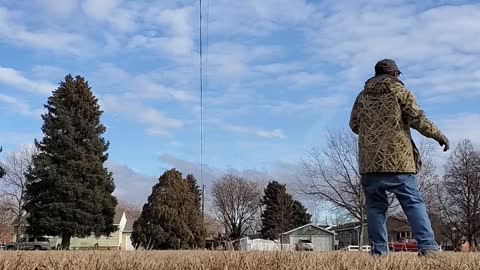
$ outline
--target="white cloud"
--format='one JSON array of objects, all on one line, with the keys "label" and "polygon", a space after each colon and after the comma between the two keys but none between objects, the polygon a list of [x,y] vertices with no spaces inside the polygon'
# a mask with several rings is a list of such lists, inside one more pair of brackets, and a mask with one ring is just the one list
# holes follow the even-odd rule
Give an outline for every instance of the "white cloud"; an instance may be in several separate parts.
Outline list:
[{"label": "white cloud", "polygon": [[123,7],[120,5],[124,2],[121,0],[87,0],[83,2],[82,7],[86,15],[102,23],[107,23],[113,26],[117,30],[126,32],[134,30],[136,27],[135,19],[136,15],[136,11],[133,6]]},{"label": "white cloud", "polygon": [[120,96],[106,95],[100,99],[100,104],[105,112],[109,114],[119,114],[128,119],[135,122],[138,122],[146,126],[146,131],[147,135],[164,137],[167,136],[171,136],[173,131],[181,128],[185,125],[183,121],[166,116],[164,113],[156,109],[143,104],[133,96],[129,95]]},{"label": "white cloud", "polygon": [[56,86],[46,81],[39,81],[31,80],[25,77],[18,71],[14,69],[0,66],[0,83],[6,85],[14,87],[20,90],[38,94],[44,96],[51,94],[51,92],[57,88]]},{"label": "white cloud", "polygon": [[300,65],[298,64],[274,63],[270,63],[272,64],[266,64],[256,65],[254,68],[255,71],[263,72],[269,74],[273,74],[284,73],[292,71],[298,69]]},{"label": "white cloud", "polygon": [[451,140],[454,145],[464,139],[469,139],[475,144],[480,145],[480,125],[477,123],[480,123],[480,114],[472,113],[470,114],[463,114],[447,119],[439,121],[439,125],[443,130],[446,136]]},{"label": "white cloud", "polygon": [[263,138],[276,139],[283,139],[286,137],[281,129],[267,130],[265,130],[254,128],[230,124],[224,124],[223,127],[224,128],[229,131],[237,133],[244,134],[252,135]]},{"label": "white cloud", "polygon": [[209,72],[214,79],[230,82],[238,82],[244,79],[248,76],[254,76],[253,72],[255,71],[255,63],[259,61],[266,61],[282,54],[283,52],[281,47],[272,45],[258,45],[244,44],[240,42],[215,42],[210,45],[209,50],[209,58],[208,62],[209,66]]},{"label": "white cloud", "polygon": [[35,138],[36,139],[40,139],[41,138],[41,134],[34,133],[16,132],[4,131],[0,131],[1,145],[2,146],[4,151],[8,151],[12,152],[19,148],[23,145],[28,145],[33,143]]},{"label": "white cloud", "polygon": [[[394,58],[405,73],[404,78],[410,87],[419,89],[419,94],[427,96],[435,95],[438,102],[440,96],[450,95],[459,91],[466,93],[473,91],[478,94],[478,79],[473,74],[480,69],[480,65],[475,60],[480,52],[480,25],[475,23],[480,14],[480,5],[450,5],[438,7],[425,6],[421,8],[407,1],[399,3],[388,2],[374,3],[370,1],[324,1],[323,8],[328,15],[318,14],[305,32],[309,51],[320,61],[326,61],[340,69],[336,81],[352,89],[374,74],[373,67],[376,61],[385,58]],[[388,14],[382,11],[388,9]],[[454,98],[462,98],[458,95]]]},{"label": "white cloud", "polygon": [[32,110],[29,106],[29,105],[24,102],[17,99],[17,98],[2,94],[0,94],[0,103],[3,103],[7,105],[11,109],[15,112],[19,113],[21,115],[39,119],[43,111],[39,109],[35,110]]},{"label": "white cloud", "polygon": [[309,86],[315,86],[321,85],[329,81],[329,77],[328,77],[322,73],[316,72],[317,73],[305,72],[299,72],[287,75],[286,79],[291,81],[298,86],[302,87]]},{"label": "white cloud", "polygon": [[18,12],[13,12],[0,6],[0,40],[1,40],[14,46],[27,47],[38,49],[46,49],[54,52],[73,53],[77,55],[90,49],[91,49],[91,44],[86,37],[66,32],[47,29],[48,30],[28,30],[26,26],[17,22],[19,21],[19,17]]},{"label": "white cloud", "polygon": [[66,74],[66,72],[61,68],[55,66],[45,65],[37,65],[32,68],[32,77],[36,79],[53,80],[59,81],[63,80]]},{"label": "white cloud", "polygon": [[181,103],[190,103],[197,100],[196,96],[190,91],[175,88],[167,86],[155,74],[141,74],[137,75],[131,74],[111,64],[106,64],[101,67],[99,71],[95,75],[95,79],[101,80],[99,83],[106,86],[112,90],[109,91],[122,92],[147,100],[161,100],[165,101],[174,100]]},{"label": "white cloud", "polygon": [[295,103],[288,101],[283,101],[271,102],[261,105],[262,108],[265,108],[275,113],[289,114],[293,114],[313,112],[317,113],[320,112],[334,112],[342,106],[346,104],[347,100],[346,96],[338,95],[332,95],[330,96],[316,96],[309,98],[302,102]]},{"label": "white cloud", "polygon": [[294,26],[308,21],[315,10],[314,4],[309,4],[303,0],[285,0],[275,1],[271,0],[261,1],[253,0],[232,2],[227,0],[220,0],[210,6],[210,29],[213,35],[222,35],[230,37],[243,36],[265,36],[286,26]]},{"label": "white cloud", "polygon": [[78,4],[78,0],[64,0],[60,1],[54,0],[35,0],[36,4],[41,8],[43,12],[45,12],[54,16],[62,17],[64,18],[70,16],[73,11],[74,11]]},{"label": "white cloud", "polygon": [[157,52],[157,54],[172,58],[189,56],[193,57],[194,46],[192,25],[193,11],[192,7],[188,6],[183,8],[171,9],[160,9],[154,8],[146,10],[143,20],[144,20],[146,29],[153,29],[147,34],[138,34],[134,36],[129,40],[128,45],[129,48],[133,48],[144,47]]},{"label": "white cloud", "polygon": [[116,187],[114,193],[114,195],[120,199],[120,200],[125,201],[132,203],[138,203],[142,204],[146,202],[149,195],[150,195],[152,187],[156,182],[156,177],[148,176],[139,172],[135,171],[126,165],[120,164],[113,161],[107,161],[106,167],[113,173],[114,182]]}]

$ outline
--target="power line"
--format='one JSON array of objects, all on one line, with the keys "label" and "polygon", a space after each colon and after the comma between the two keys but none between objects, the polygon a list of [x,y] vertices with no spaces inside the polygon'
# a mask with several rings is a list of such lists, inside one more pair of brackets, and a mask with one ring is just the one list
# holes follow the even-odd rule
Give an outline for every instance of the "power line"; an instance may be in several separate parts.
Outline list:
[{"label": "power line", "polygon": [[[200,79],[200,180],[202,187],[202,215],[204,212],[205,199],[204,196],[205,191],[204,178],[204,161],[205,129],[204,127],[206,107],[204,103],[204,93],[208,87],[208,54],[209,32],[209,14],[210,0],[207,0],[206,37],[206,50],[205,69],[204,73],[203,48],[203,11],[202,0],[199,0],[200,7],[199,12],[199,23],[200,27],[199,31],[200,51],[199,55],[200,65],[199,71]],[[205,91],[204,89],[204,75],[205,76]]]},{"label": "power line", "polygon": [[[210,0],[207,0],[206,28],[206,50],[205,69],[205,73],[203,69],[204,64],[203,57],[203,11],[202,0],[199,0],[200,7],[199,10],[199,48],[200,46],[199,54],[200,68],[199,66],[200,86],[200,180],[202,187],[202,215],[204,212],[205,203],[204,167],[204,154],[205,130],[204,126],[205,118],[206,105],[204,103],[204,93],[208,88],[208,61],[209,27],[209,18]],[[205,91],[204,88],[204,75],[205,77]]]},{"label": "power line", "polygon": [[200,75],[200,131],[200,179],[202,186],[202,214],[204,217],[204,195],[203,172],[203,117],[203,55],[202,24],[202,0],[199,0],[200,7],[199,10],[199,43],[200,51],[199,49],[200,65],[199,69]]}]

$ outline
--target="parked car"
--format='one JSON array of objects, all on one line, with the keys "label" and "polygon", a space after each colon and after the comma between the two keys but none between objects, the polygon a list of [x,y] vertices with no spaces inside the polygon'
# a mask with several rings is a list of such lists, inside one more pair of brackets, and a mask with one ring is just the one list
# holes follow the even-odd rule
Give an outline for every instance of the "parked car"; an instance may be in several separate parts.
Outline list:
[{"label": "parked car", "polygon": [[7,251],[8,250],[47,250],[50,248],[50,244],[47,238],[45,237],[24,237],[26,238],[22,238],[17,242],[8,243],[6,246]]},{"label": "parked car", "polygon": [[417,252],[418,250],[416,240],[412,238],[404,238],[398,242],[390,242],[389,245],[389,250],[392,251],[397,252],[395,251],[412,252]]},{"label": "parked car", "polygon": [[296,250],[303,251],[313,251],[313,245],[311,241],[309,240],[299,240],[298,244],[296,246]]}]

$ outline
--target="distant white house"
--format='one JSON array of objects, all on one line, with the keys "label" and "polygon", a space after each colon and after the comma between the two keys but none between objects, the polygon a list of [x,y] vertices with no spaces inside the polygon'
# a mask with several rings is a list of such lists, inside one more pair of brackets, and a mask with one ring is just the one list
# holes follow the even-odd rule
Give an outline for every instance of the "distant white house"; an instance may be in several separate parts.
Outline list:
[{"label": "distant white house", "polygon": [[114,226],[118,226],[118,230],[107,237],[103,236],[97,238],[93,235],[89,237],[83,238],[72,237],[70,245],[70,249],[89,249],[93,248],[100,249],[125,250],[134,250],[134,247],[132,246],[130,238],[131,234],[131,227],[132,222],[129,223],[125,214],[125,212],[116,212],[114,219]]},{"label": "distant white house", "polygon": [[[125,212],[117,212],[114,217],[114,226],[117,226],[118,230],[113,233],[108,237],[104,236],[98,237],[93,236],[82,238],[76,237],[72,237],[70,243],[70,249],[76,250],[85,249],[97,249],[120,250],[135,250],[130,238],[133,230],[133,224],[134,220],[128,220]],[[49,239],[51,248],[54,249],[60,247],[62,241],[61,237],[48,237]]]}]

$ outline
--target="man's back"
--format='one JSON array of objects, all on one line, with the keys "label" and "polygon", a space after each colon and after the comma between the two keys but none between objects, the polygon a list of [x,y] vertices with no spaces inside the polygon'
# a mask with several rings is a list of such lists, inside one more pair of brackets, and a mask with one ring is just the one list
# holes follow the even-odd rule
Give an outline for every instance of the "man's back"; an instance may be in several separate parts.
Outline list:
[{"label": "man's back", "polygon": [[369,79],[365,84],[364,90],[358,95],[351,113],[350,124],[351,129],[359,135],[360,173],[384,172],[403,173],[418,173],[418,151],[414,145],[410,133],[410,127],[416,129],[425,136],[441,142],[446,139],[436,126],[428,120],[418,106],[415,97],[407,90],[399,79],[391,75],[383,74]]}]

